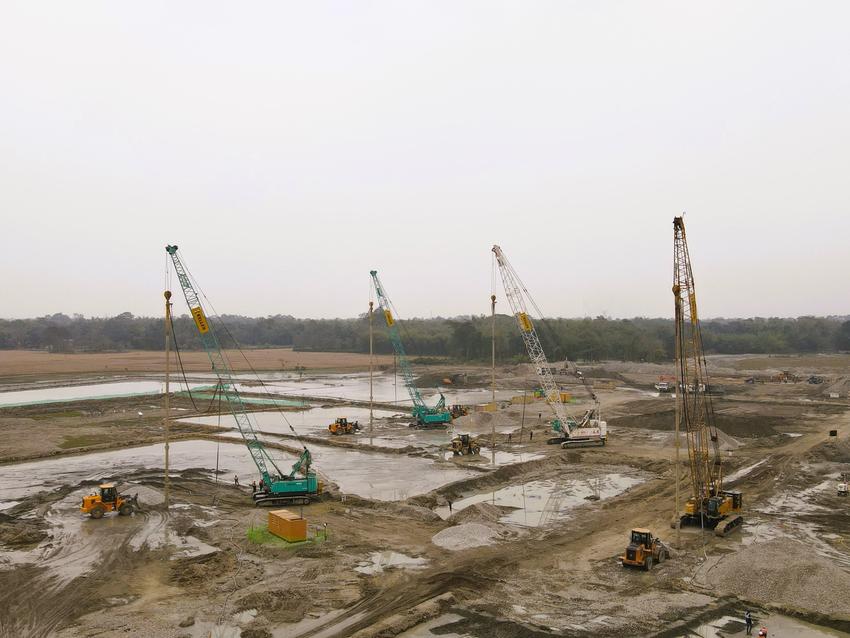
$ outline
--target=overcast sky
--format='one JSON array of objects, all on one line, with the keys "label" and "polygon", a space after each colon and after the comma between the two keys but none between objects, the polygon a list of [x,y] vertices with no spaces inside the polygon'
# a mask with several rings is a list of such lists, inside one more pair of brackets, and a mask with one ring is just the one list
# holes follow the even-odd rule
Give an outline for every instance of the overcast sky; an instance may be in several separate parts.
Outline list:
[{"label": "overcast sky", "polygon": [[4,0],[0,10],[0,317],[25,317],[57,312],[97,315],[161,313],[166,243],[175,243],[218,311],[248,315],[289,314],[301,317],[348,317],[366,310],[370,269],[376,268],[402,317],[489,313],[493,243],[499,243],[546,315],[672,316],[672,217],[684,211],[703,317],[850,314],[848,179],[850,172],[850,2],[463,2],[41,2]]}]

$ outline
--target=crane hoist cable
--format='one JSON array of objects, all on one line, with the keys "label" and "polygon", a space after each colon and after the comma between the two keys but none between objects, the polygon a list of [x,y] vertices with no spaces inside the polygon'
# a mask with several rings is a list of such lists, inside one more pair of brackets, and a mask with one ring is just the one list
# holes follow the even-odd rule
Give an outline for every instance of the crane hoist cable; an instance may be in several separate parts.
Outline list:
[{"label": "crane hoist cable", "polygon": [[506,297],[510,306],[532,364],[535,368],[547,401],[555,413],[553,428],[561,438],[553,441],[561,441],[563,447],[574,444],[595,443],[604,445],[607,439],[607,424],[599,418],[599,403],[594,394],[595,405],[579,420],[569,417],[563,402],[559,388],[555,381],[544,350],[529,313],[526,301],[542,317],[542,313],[517,273],[499,246],[495,244],[492,249],[498,264]]},{"label": "crane hoist cable", "polygon": [[[306,450],[306,445],[281,408],[279,403],[269,391],[267,386],[251,363],[238,341],[228,327],[221,314],[218,313],[214,305],[196,279],[188,266],[183,259],[184,267],[192,282],[213,312],[209,318],[210,322],[223,329],[257,381],[265,393],[272,401],[272,405],[282,418],[300,446]],[[259,431],[257,437],[261,437]],[[222,356],[226,356],[222,351]]]},{"label": "crane hoist cable", "polygon": [[217,394],[219,397],[219,407],[220,405],[220,398],[221,384],[217,383],[206,410],[201,410],[196,403],[190,387],[182,360],[181,352],[177,340],[176,333],[174,329],[173,317],[169,314],[169,320],[172,340],[174,344],[175,350],[184,384],[186,388],[187,393],[194,408],[197,412],[207,414],[211,412],[216,400]]},{"label": "crane hoist cable", "polygon": [[260,438],[237,387],[236,379],[228,359],[224,353],[217,335],[218,322],[208,320],[197,290],[203,295],[214,311],[212,304],[199,285],[196,290],[193,278],[178,254],[177,245],[167,245],[166,250],[169,255],[199,336],[214,371],[220,380],[223,395],[241,436],[261,476],[260,489],[253,493],[252,497],[256,505],[289,503],[306,505],[322,491],[315,471],[311,469],[312,456],[306,446],[288,473],[283,472]]}]

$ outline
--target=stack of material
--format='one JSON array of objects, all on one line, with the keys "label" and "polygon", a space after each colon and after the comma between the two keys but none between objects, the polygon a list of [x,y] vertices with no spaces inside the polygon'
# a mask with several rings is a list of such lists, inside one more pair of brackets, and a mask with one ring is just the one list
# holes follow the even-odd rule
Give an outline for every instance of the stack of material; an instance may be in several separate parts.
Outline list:
[{"label": "stack of material", "polygon": [[299,542],[306,541],[307,537],[307,520],[294,513],[285,509],[269,511],[268,522],[268,528],[269,532],[289,542]]}]

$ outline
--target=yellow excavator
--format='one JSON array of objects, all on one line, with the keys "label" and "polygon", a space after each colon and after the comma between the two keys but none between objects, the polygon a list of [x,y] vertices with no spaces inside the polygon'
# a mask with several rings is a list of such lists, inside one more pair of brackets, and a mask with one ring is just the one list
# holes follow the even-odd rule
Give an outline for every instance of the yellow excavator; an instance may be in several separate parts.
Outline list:
[{"label": "yellow excavator", "polygon": [[94,519],[101,519],[107,512],[116,511],[122,516],[128,516],[139,509],[137,495],[130,497],[119,494],[115,485],[111,483],[100,484],[98,493],[88,495],[83,497],[81,508],[81,513],[90,515]]},{"label": "yellow excavator", "polygon": [[722,466],[711,393],[706,390],[710,387],[699,321],[695,288],[685,231],[683,217],[675,217],[673,221],[674,231],[674,261],[673,290],[675,305],[676,433],[684,429],[687,439],[690,471],[691,495],[685,505],[684,513],[679,517],[678,524],[713,529],[718,536],[724,536],[742,525],[742,494],[737,491],[724,490]]}]

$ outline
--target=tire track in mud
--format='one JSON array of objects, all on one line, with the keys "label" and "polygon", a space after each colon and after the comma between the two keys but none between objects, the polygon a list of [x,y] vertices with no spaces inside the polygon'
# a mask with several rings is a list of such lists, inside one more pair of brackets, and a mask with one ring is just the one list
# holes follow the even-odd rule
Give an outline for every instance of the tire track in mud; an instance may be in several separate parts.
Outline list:
[{"label": "tire track in mud", "polygon": [[111,516],[97,521],[79,515],[77,495],[73,493],[50,507],[45,517],[52,525],[49,538],[22,558],[23,562],[0,574],[0,637],[40,638],[49,636],[57,629],[72,622],[78,617],[104,607],[104,599],[97,592],[116,570],[129,567],[138,560],[139,553],[150,539],[165,530],[169,518],[167,512],[141,511],[130,517]]}]

